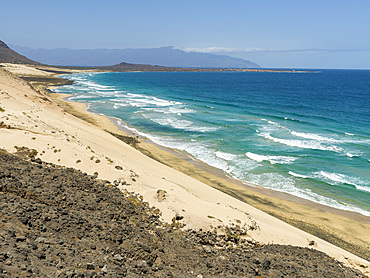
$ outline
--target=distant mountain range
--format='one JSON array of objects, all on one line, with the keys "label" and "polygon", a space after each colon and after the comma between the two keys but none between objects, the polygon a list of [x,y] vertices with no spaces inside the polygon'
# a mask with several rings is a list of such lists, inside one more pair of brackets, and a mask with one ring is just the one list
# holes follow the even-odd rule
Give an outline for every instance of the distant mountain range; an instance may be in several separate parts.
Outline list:
[{"label": "distant mountain range", "polygon": [[45,64],[63,66],[108,66],[118,64],[122,62],[128,63],[156,65],[170,67],[216,68],[260,68],[260,66],[250,61],[225,55],[218,55],[203,53],[188,52],[172,47],[151,48],[143,49],[82,49],[76,50],[64,48],[50,49],[45,49],[41,48],[37,49],[26,47],[11,45],[11,48],[25,56]]}]

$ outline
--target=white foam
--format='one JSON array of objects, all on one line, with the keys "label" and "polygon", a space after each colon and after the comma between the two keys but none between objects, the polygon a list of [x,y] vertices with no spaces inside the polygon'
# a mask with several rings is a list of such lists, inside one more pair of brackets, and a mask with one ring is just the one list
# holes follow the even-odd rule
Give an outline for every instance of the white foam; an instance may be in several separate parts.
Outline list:
[{"label": "white foam", "polygon": [[247,176],[249,172],[250,171],[259,167],[262,167],[255,161],[243,158],[239,158],[234,160],[233,159],[233,163],[229,165],[229,169],[225,172],[229,174],[233,177],[242,181],[248,180]]},{"label": "white foam", "polygon": [[240,179],[244,179],[247,172],[259,166],[256,162],[245,159],[241,156],[236,155],[220,151],[214,151],[214,146],[209,145],[193,140],[189,142],[169,137],[141,133],[134,129],[130,129],[137,133],[148,138],[154,142],[160,145],[178,150],[184,152],[209,165],[224,171],[227,174]]},{"label": "white foam", "polygon": [[287,178],[279,174],[275,173],[265,173],[261,174],[248,174],[247,176],[249,181],[253,182],[252,183],[263,187],[272,189],[283,192],[290,193],[297,196],[297,193],[301,191],[297,187],[296,189],[294,182],[291,178]]},{"label": "white foam", "polygon": [[361,144],[370,144],[370,139],[357,139],[355,140],[351,139],[353,140],[347,139],[342,139],[341,142],[346,143]]},{"label": "white foam", "polygon": [[131,101],[143,102],[148,104],[152,104],[158,106],[163,106],[161,107],[168,106],[177,105],[181,105],[182,103],[174,101],[166,100],[158,98],[153,96],[149,96],[140,94],[127,93],[127,95]]},{"label": "white foam", "polygon": [[151,120],[161,125],[165,125],[164,126],[168,125],[178,129],[188,130],[192,128],[193,122],[186,120],[180,120],[175,118],[169,117],[163,117],[161,118],[151,118]]},{"label": "white foam", "polygon": [[195,124],[191,121],[183,119],[180,119],[174,115],[165,115],[167,116],[159,115],[153,115],[149,114],[141,113],[143,117],[144,117],[163,126],[170,126],[177,129],[194,132],[200,132],[204,133],[209,132],[213,132],[219,129],[219,127],[211,127],[201,126],[193,125]]},{"label": "white foam", "polygon": [[309,189],[303,189],[296,187],[294,181],[290,178],[283,177],[282,175],[274,173],[266,173],[262,174],[252,174],[248,175],[248,179],[253,183],[263,187],[272,189],[278,191],[288,193],[295,196],[299,197],[315,202],[322,204],[339,209],[356,212],[360,213],[366,216],[370,216],[370,212],[359,208],[349,204],[343,202],[339,202],[333,199],[317,194],[313,192]]},{"label": "white foam", "polygon": [[262,118],[260,119],[263,121],[264,121],[273,126],[281,129],[288,129],[284,126],[283,126],[276,122]]},{"label": "white foam", "polygon": [[154,97],[132,97],[128,98],[128,103],[129,101],[130,105],[137,107],[166,107],[175,105],[180,103],[175,102],[161,99]]},{"label": "white foam", "polygon": [[270,120],[269,120],[262,118],[261,119],[261,120],[266,122],[270,124],[270,125],[274,125],[279,127],[283,127],[281,125],[277,123]]},{"label": "white foam", "polygon": [[337,142],[337,140],[330,138],[325,137],[323,136],[311,133],[306,133],[291,131],[291,134],[295,136],[307,139],[317,140],[320,141],[333,142]]},{"label": "white foam", "polygon": [[297,119],[286,117],[283,118],[286,120],[295,121],[302,122],[302,121]]},{"label": "white foam", "polygon": [[296,177],[305,178],[315,178],[333,185],[345,184],[349,184],[354,186],[359,190],[367,192],[370,192],[370,183],[360,178],[356,177],[351,177],[343,174],[335,173],[328,173],[330,172],[321,171],[313,173],[308,176],[298,174],[291,171],[289,171],[289,174]]},{"label": "white foam", "polygon": [[359,190],[367,192],[370,192],[370,187],[366,186],[355,185],[357,186],[355,187]]},{"label": "white foam", "polygon": [[109,86],[101,85],[91,81],[80,81],[77,83],[82,83],[80,84],[85,85],[93,89],[100,90],[116,90],[111,86]]},{"label": "white foam", "polygon": [[178,107],[158,108],[154,108],[150,107],[148,108],[143,108],[143,110],[155,112],[166,114],[181,114],[194,113],[197,111],[184,107],[186,108]]},{"label": "white foam", "polygon": [[121,107],[125,107],[130,106],[128,104],[120,103],[115,103],[113,106],[114,109],[119,109]]},{"label": "white foam", "polygon": [[370,192],[370,182],[365,180],[358,177],[353,177],[338,173],[332,173],[324,171],[322,171],[314,173],[315,178],[317,178],[323,181],[333,185],[344,184],[349,184],[354,186],[358,189],[364,191]]},{"label": "white foam", "polygon": [[[362,139],[360,139],[356,140],[343,138],[343,137],[339,139],[329,138],[321,135],[310,133],[306,133],[291,131],[291,134],[302,138],[316,140],[323,142],[342,143],[353,143],[358,144],[369,143],[370,141],[370,140]],[[346,133],[346,135],[352,136],[355,134]]]},{"label": "white foam", "polygon": [[247,152],[246,155],[249,158],[258,162],[267,161],[271,163],[272,164],[290,164],[294,162],[297,158],[293,157],[283,156],[269,156],[256,154],[251,152]]},{"label": "white foam", "polygon": [[186,142],[182,140],[168,137],[152,135],[148,134],[147,137],[154,142],[161,145],[182,151],[189,154],[194,157],[206,163],[211,166],[215,167],[222,170],[226,172],[229,170],[229,165],[228,161],[217,156],[211,147],[201,143],[197,142]]},{"label": "white foam", "polygon": [[258,135],[265,137],[265,138],[275,142],[283,144],[294,147],[309,149],[326,150],[336,152],[341,152],[344,150],[340,147],[331,145],[327,146],[321,144],[323,143],[317,141],[309,140],[296,140],[282,139],[273,137],[268,133],[261,133]]},{"label": "white foam", "polygon": [[345,183],[355,185],[355,184],[350,181],[345,175],[336,173],[331,173],[323,171],[319,171],[321,172],[317,172],[316,174],[323,177],[332,184]]},{"label": "white foam", "polygon": [[288,130],[286,127],[279,124],[275,122],[269,120],[263,119],[262,120],[264,121],[268,123],[269,124],[257,124],[257,125],[259,128],[259,132],[264,133],[270,133],[279,132],[283,131]]},{"label": "white foam", "polygon": [[347,156],[351,158],[355,157],[359,157],[363,154],[362,153],[352,154],[354,153],[346,153]]},{"label": "white foam", "polygon": [[233,154],[227,153],[221,151],[217,151],[216,150],[215,155],[220,158],[228,161],[232,161],[232,160],[236,159],[237,156]]},{"label": "white foam", "polygon": [[128,96],[139,97],[144,98],[148,96],[144,95],[136,93],[135,94],[131,93],[127,93]]},{"label": "white foam", "polygon": [[88,95],[78,95],[76,96],[72,96],[68,98],[68,100],[81,99],[85,99],[94,98],[94,96]]},{"label": "white foam", "polygon": [[306,178],[310,178],[308,176],[295,173],[291,171],[288,172],[288,173],[293,176],[306,179]]}]

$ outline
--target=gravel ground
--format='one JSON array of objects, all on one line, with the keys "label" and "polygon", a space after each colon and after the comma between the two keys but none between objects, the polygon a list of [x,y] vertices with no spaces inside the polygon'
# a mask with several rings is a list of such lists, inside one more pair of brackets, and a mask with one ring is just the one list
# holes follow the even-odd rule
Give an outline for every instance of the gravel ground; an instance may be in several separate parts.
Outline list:
[{"label": "gravel ground", "polygon": [[24,149],[17,155],[12,155],[0,150],[0,277],[243,277],[364,277],[361,272],[348,268],[321,252],[306,248],[278,245],[261,245],[241,237],[246,231],[238,227],[222,228],[212,231],[181,230],[181,221],[174,220],[172,225],[160,222],[160,211],[143,202],[141,196],[126,191],[122,192],[109,182],[97,180],[93,177],[74,169],[57,166],[34,158],[34,152]]}]

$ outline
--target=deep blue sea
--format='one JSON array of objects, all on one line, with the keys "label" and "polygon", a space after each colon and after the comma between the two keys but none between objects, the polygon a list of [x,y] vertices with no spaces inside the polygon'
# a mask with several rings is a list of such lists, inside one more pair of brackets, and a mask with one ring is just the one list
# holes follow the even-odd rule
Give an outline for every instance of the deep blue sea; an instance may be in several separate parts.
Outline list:
[{"label": "deep blue sea", "polygon": [[72,85],[60,87],[55,92],[72,94],[70,100],[88,103],[90,111],[116,117],[122,120],[121,124],[161,145],[179,150],[197,159],[222,170],[229,176],[262,187],[284,192],[333,207],[361,213],[370,217],[370,70],[320,70],[303,73],[273,72],[156,72],[106,73],[83,73],[64,76],[76,82]]}]

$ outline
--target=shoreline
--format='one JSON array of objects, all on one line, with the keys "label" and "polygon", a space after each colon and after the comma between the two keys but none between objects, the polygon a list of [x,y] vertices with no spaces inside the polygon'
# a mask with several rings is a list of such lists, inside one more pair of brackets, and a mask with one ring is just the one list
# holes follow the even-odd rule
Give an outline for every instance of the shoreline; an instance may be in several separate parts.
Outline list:
[{"label": "shoreline", "polygon": [[[15,144],[36,148],[42,159],[93,174],[97,169],[99,178],[113,180],[123,177],[129,184],[119,187],[135,191],[143,196],[144,200],[157,207],[163,212],[163,218],[170,222],[175,213],[181,213],[189,227],[201,228],[216,224],[230,225],[241,220],[246,223],[258,223],[260,229],[247,232],[251,238],[266,244],[276,243],[309,247],[308,241],[315,243],[311,247],[324,252],[346,264],[356,267],[367,273],[370,268],[370,263],[351,254],[337,247],[338,246],[367,259],[370,239],[368,234],[369,224],[327,211],[282,199],[278,194],[273,197],[244,187],[206,171],[176,155],[147,142],[138,143],[141,153],[101,129],[118,134],[124,134],[109,118],[86,111],[86,105],[82,103],[64,101],[65,95],[45,92],[53,101],[44,100],[41,95],[31,92],[28,84],[14,79],[20,89],[18,93],[4,83],[5,90],[13,90],[21,102],[28,103],[32,100],[35,106],[28,106],[19,110],[11,104],[5,107],[6,113],[15,115],[6,123],[17,128],[7,129],[0,129],[6,140],[1,146],[12,151]],[[166,191],[167,199],[161,202],[156,199],[159,189]],[[122,165],[125,171],[119,171],[114,165]],[[70,115],[75,115],[85,121],[82,121]],[[5,99],[4,105],[12,100]],[[45,83],[36,88],[44,88]],[[164,165],[173,165],[172,169]],[[293,224],[297,229],[285,223]],[[29,95],[33,94],[32,99],[23,92]],[[307,230],[311,235],[302,232]],[[54,103],[59,103],[59,109]],[[55,115],[54,119],[48,115]],[[283,219],[284,223],[276,218]],[[154,156],[155,160],[149,158]],[[266,212],[274,217],[262,212]]]},{"label": "shoreline", "polygon": [[[137,149],[142,153],[165,165],[177,170],[210,186],[230,196],[265,212],[295,227],[325,240],[349,251],[355,251],[358,247],[350,246],[346,246],[346,242],[340,236],[340,232],[334,232],[333,227],[338,222],[346,223],[342,226],[351,225],[355,222],[358,228],[363,224],[370,226],[370,218],[357,212],[348,211],[331,207],[321,204],[286,193],[260,187],[256,187],[249,185],[225,175],[222,170],[218,169],[178,151],[158,144],[145,137],[135,133],[131,130],[123,125],[118,125],[118,121],[124,122],[120,119],[115,117],[89,111],[88,104],[81,102],[76,102],[67,100],[70,95],[52,92],[58,99],[67,103],[76,109],[79,113],[89,115],[99,122],[97,125],[103,127],[102,123],[106,125],[108,121],[114,127],[104,126],[105,131],[116,133],[117,129],[127,135],[139,136],[142,141]],[[331,219],[332,223],[327,227],[316,221],[319,219]],[[366,250],[361,255],[367,255]]]},{"label": "shoreline", "polygon": [[[102,115],[111,119],[126,133],[131,133],[132,131],[136,134],[134,135],[141,134],[141,139],[153,144],[162,149],[180,155],[180,157],[190,162],[194,165],[213,174],[235,182],[252,190],[261,190],[265,189],[269,192],[271,191],[276,193],[268,193],[271,196],[280,194],[285,200],[293,200],[297,203],[316,204],[321,205],[324,212],[329,210],[338,214],[342,211],[346,214],[351,213],[358,219],[362,217],[356,217],[359,214],[364,216],[370,219],[370,212],[365,205],[361,206],[361,202],[355,203],[356,199],[347,202],[345,198],[341,199],[331,198],[331,196],[327,194],[314,193],[311,196],[308,188],[304,188],[305,192],[294,190],[288,190],[285,188],[280,191],[275,189],[271,185],[269,190],[258,185],[250,183],[248,180],[239,180],[238,178],[234,177],[221,169],[218,169],[206,164],[207,158],[199,156],[203,160],[198,160],[184,151],[183,155],[170,147],[165,147],[172,144],[167,144],[166,141],[159,140],[148,133],[146,134],[140,131],[137,131],[135,127],[131,127],[122,121],[122,124],[119,123],[120,119],[115,121],[110,115]],[[99,114],[99,112],[95,112],[89,108],[90,105],[87,101],[88,106],[87,110],[90,112]],[[369,223],[368,220],[361,220],[365,223]],[[296,174],[288,172],[292,176],[296,176]],[[154,142],[148,138],[153,138]],[[67,101],[76,101],[71,99]],[[366,204],[365,199],[363,204]],[[295,182],[299,185],[298,181]],[[347,154],[348,157],[351,154]]]},{"label": "shoreline", "polygon": [[[229,175],[221,169],[212,166],[192,156],[178,150],[167,147],[155,142],[138,132],[135,127],[129,127],[124,121],[117,117],[103,114],[101,113],[92,111],[89,106],[89,103],[74,101],[69,99],[72,95],[65,94],[52,91],[55,94],[65,95],[64,96],[63,100],[69,103],[82,103],[86,105],[86,111],[90,113],[108,118],[118,129],[131,136],[137,137],[141,140],[154,146],[170,153],[188,162],[198,168],[207,172],[212,175],[246,188],[246,189],[258,192],[268,196],[277,198],[293,202],[297,204],[303,204],[313,208],[354,219],[363,223],[370,224],[370,217],[354,210],[348,210],[321,203],[285,192],[263,187],[247,181],[240,180]],[[161,162],[175,169],[177,165],[170,165],[164,161]]]},{"label": "shoreline", "polygon": [[[170,153],[188,162],[194,166],[210,174],[238,185],[250,190],[258,192],[268,196],[277,198],[308,206],[317,209],[346,217],[366,224],[370,224],[370,217],[357,212],[333,207],[313,201],[287,193],[259,186],[259,185],[244,181],[239,180],[228,175],[220,169],[212,166],[180,151],[159,144],[154,142],[148,138],[139,134],[137,134],[128,127],[125,124],[122,120],[116,117],[92,112],[87,106],[85,111],[107,118],[114,123],[117,128],[129,135],[133,136],[162,150]],[[67,97],[63,100],[73,103]],[[120,122],[124,123],[120,126],[119,121]],[[174,167],[174,165],[169,165],[170,167]]]}]

